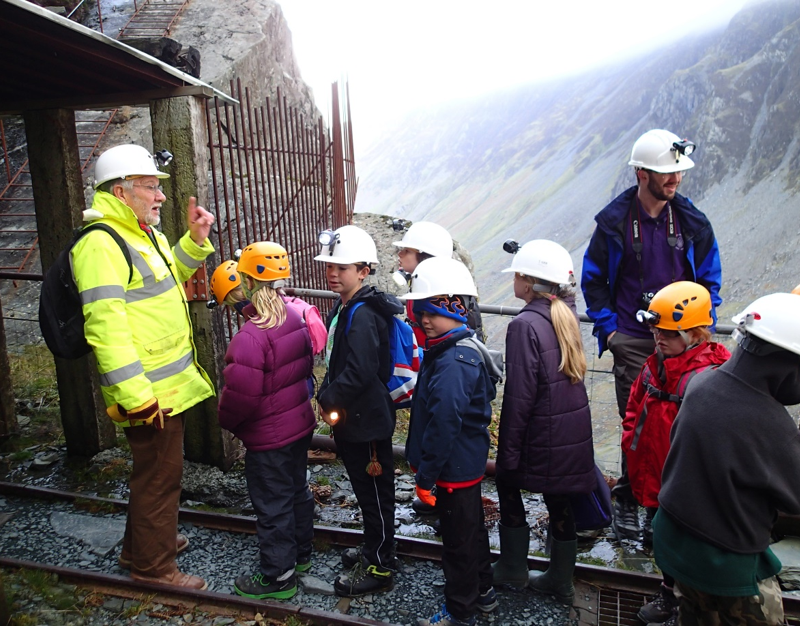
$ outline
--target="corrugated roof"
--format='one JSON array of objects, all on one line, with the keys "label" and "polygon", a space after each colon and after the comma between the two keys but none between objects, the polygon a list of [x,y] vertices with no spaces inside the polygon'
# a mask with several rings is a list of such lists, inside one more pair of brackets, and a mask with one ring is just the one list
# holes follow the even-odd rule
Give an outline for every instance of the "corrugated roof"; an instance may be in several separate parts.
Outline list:
[{"label": "corrugated roof", "polygon": [[236,101],[206,83],[121,42],[69,20],[25,0],[0,0],[0,114],[18,113],[26,109],[61,108],[87,109],[146,103],[152,99],[193,93],[210,97],[217,96],[229,102]]}]

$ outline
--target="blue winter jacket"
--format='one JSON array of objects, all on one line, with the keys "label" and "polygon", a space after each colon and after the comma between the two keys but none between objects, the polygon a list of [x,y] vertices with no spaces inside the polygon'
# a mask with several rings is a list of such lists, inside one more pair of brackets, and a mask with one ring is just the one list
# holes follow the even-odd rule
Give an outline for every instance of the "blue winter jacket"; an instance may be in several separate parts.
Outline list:
[{"label": "blue winter jacket", "polygon": [[[617,329],[616,294],[617,275],[622,261],[625,231],[628,216],[638,190],[638,186],[633,186],[622,193],[595,216],[597,225],[584,256],[581,283],[581,287],[587,306],[587,315],[594,323],[593,333],[598,339],[600,355],[607,348],[607,336]],[[676,215],[685,241],[688,264],[693,274],[693,280],[709,290],[713,307],[712,316],[716,324],[716,309],[722,302],[719,292],[721,285],[721,266],[718,246],[711,224],[704,214],[686,197],[676,194],[671,204]]]},{"label": "blue winter jacket", "polygon": [[459,340],[474,335],[473,330],[456,331],[451,337],[427,350],[418,377],[413,397],[409,430],[406,443],[406,457],[410,465],[416,469],[416,484],[425,489],[430,489],[437,483],[452,483],[472,481],[483,476],[488,455],[490,440],[488,429],[491,419],[491,402],[496,394],[486,366],[477,350],[468,346],[456,345]]}]

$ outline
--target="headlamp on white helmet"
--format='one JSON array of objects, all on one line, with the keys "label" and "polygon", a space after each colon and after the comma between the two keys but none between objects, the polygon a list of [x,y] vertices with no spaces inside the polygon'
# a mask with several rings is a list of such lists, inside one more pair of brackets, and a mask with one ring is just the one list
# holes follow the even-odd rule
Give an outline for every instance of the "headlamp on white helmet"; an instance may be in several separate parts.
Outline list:
[{"label": "headlamp on white helmet", "polygon": [[107,182],[119,179],[125,179],[133,177],[154,176],[160,179],[165,179],[171,177],[168,173],[161,171],[158,167],[168,165],[174,157],[168,150],[157,150],[155,156],[151,154],[144,147],[133,144],[123,144],[111,148],[102,153],[95,164],[95,174],[94,189]]},{"label": "headlamp on white helmet", "polygon": [[633,147],[629,164],[637,169],[649,170],[659,173],[673,173],[687,170],[694,167],[694,162],[688,157],[698,149],[696,144],[680,137],[669,131],[661,129],[654,129],[648,131],[638,138]]},{"label": "headlamp on white helmet", "polygon": [[[569,252],[557,243],[547,240],[540,239],[528,242],[521,246],[515,240],[508,240],[502,245],[505,251],[514,254],[510,268],[502,270],[503,273],[517,273],[544,281],[555,286],[564,285],[571,287],[576,287],[573,263]],[[544,286],[538,290],[534,284],[534,289],[538,291],[552,291]]]},{"label": "headlamp on white helmet", "polygon": [[369,266],[372,274],[374,270],[371,266],[378,264],[377,251],[374,241],[367,232],[360,228],[352,225],[346,225],[334,230],[324,230],[319,235],[318,240],[322,247],[319,254],[315,257],[316,261],[346,265],[351,264],[364,264]]}]

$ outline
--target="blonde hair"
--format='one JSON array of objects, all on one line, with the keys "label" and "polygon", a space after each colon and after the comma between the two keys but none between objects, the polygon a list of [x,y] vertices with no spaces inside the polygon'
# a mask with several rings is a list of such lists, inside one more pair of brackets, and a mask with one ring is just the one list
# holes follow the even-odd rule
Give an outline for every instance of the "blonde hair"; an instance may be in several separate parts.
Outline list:
[{"label": "blonde hair", "polygon": [[228,293],[224,299],[222,304],[233,307],[236,304],[245,300],[245,297],[241,286],[237,286],[228,292]]},{"label": "blonde hair", "polygon": [[[574,296],[572,289],[556,287],[556,294],[537,291],[533,291],[533,298],[545,298],[551,301],[551,318],[561,353],[561,361],[558,369],[570,378],[570,383],[574,384],[583,380],[587,369],[587,363],[578,321],[573,311],[562,299],[566,297]],[[521,278],[532,285],[539,284],[555,288],[553,284],[536,278],[520,274]]]},{"label": "blonde hair", "polygon": [[[251,303],[254,307],[258,315],[250,319],[258,328],[267,329],[280,327],[286,320],[287,314],[285,304],[277,290],[265,285],[252,294]],[[253,281],[257,284],[262,281]]]}]

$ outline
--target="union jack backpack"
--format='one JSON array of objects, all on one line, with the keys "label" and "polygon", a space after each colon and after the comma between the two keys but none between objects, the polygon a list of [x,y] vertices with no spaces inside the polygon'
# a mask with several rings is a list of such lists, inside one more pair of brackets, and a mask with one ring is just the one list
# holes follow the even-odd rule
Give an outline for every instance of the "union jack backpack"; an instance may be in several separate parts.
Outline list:
[{"label": "union jack backpack", "polygon": [[[389,333],[390,355],[393,366],[392,374],[386,384],[396,409],[410,408],[413,393],[421,364],[422,354],[410,325],[392,315],[389,324]],[[354,304],[351,309],[345,329],[345,335],[349,332],[355,310],[365,302],[361,301]]]}]

